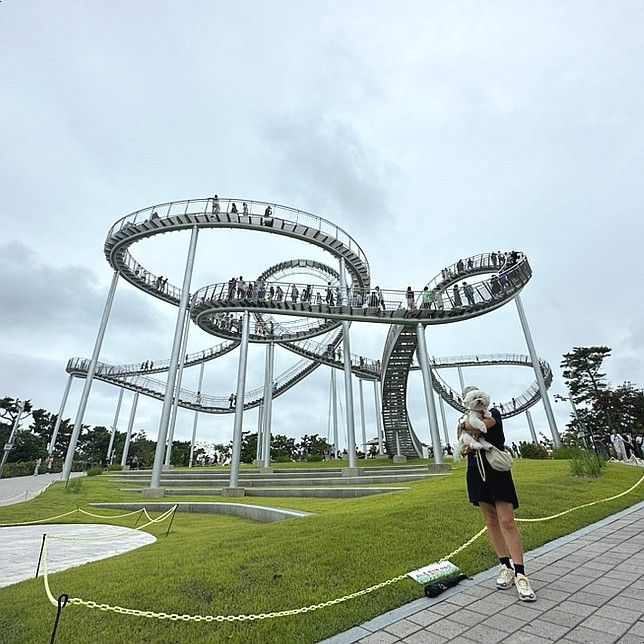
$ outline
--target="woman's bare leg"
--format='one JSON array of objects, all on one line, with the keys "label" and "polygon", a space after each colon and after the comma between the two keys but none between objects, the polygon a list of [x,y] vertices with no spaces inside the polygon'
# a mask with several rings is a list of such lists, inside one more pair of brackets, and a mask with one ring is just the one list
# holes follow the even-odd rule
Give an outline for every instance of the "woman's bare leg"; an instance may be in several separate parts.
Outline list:
[{"label": "woman's bare leg", "polygon": [[516,564],[523,565],[523,558],[524,554],[521,537],[514,518],[514,512],[512,503],[506,502],[496,502],[495,506],[497,518],[504,542],[509,550],[512,561]]},{"label": "woman's bare leg", "polygon": [[506,543],[501,527],[497,510],[494,505],[480,501],[480,508],[487,526],[490,540],[499,558],[508,556],[509,552]]}]

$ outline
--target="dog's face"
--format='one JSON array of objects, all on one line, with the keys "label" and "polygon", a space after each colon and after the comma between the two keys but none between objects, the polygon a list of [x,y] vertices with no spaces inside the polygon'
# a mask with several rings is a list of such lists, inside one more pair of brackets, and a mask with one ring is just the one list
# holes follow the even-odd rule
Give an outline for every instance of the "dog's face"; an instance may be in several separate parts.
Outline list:
[{"label": "dog's face", "polygon": [[464,399],[464,403],[467,408],[474,411],[484,411],[489,407],[490,401],[489,395],[480,390],[474,390],[467,393]]}]

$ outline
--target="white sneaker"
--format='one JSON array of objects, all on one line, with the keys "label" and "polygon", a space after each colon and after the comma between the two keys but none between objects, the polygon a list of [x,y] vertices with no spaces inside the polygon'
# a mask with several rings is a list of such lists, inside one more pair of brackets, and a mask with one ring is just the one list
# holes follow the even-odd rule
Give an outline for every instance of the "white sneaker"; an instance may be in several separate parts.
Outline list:
[{"label": "white sneaker", "polygon": [[515,583],[520,600],[526,602],[532,602],[536,601],[536,596],[530,585],[528,578],[524,575],[518,574],[515,579]]},{"label": "white sneaker", "polygon": [[496,581],[496,588],[502,590],[510,588],[513,585],[515,576],[514,571],[503,564],[501,564],[501,569],[498,577]]}]

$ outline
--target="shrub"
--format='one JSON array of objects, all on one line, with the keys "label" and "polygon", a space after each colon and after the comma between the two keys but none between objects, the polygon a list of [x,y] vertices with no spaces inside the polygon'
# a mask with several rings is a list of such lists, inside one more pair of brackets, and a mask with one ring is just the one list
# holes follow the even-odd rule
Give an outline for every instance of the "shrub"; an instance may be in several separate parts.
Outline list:
[{"label": "shrub", "polygon": [[101,467],[97,466],[93,466],[86,470],[87,477],[88,476],[94,476],[101,475],[103,471]]},{"label": "shrub", "polygon": [[323,461],[323,457],[320,455],[310,455],[306,457],[306,462],[319,462]]},{"label": "shrub", "polygon": [[65,488],[65,494],[79,494],[81,490],[82,486],[82,481],[80,478],[76,478],[68,481],[68,482]]},{"label": "shrub", "polygon": [[292,460],[289,456],[285,455],[278,455],[274,460],[274,462],[279,463],[290,463]]},{"label": "shrub", "polygon": [[25,461],[27,462],[7,463],[5,464],[2,471],[2,478],[7,478],[33,475],[35,467],[35,461]]},{"label": "shrub", "polygon": [[112,464],[108,466],[108,471],[121,471],[123,470],[123,466],[119,464]]},{"label": "shrub", "polygon": [[584,476],[598,478],[601,474],[601,470],[604,465],[604,460],[597,455],[594,451],[585,450],[578,448],[571,458],[570,463],[570,468],[572,476]]},{"label": "shrub", "polygon": [[531,459],[548,459],[549,457],[547,450],[541,445],[533,443],[524,443],[520,448],[522,458]]},{"label": "shrub", "polygon": [[552,454],[552,458],[556,460],[565,460],[572,459],[574,455],[576,455],[581,448],[574,446],[565,446],[560,448],[555,449]]}]

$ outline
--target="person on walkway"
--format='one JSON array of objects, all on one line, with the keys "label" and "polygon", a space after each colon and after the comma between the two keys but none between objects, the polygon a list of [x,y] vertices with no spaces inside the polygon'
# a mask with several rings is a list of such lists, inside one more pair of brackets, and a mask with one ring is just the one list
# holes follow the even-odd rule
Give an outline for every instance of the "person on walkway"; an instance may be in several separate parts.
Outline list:
[{"label": "person on walkway", "polygon": [[473,286],[464,281],[462,284],[463,291],[467,300],[469,305],[473,306],[475,304]]},{"label": "person on walkway", "polygon": [[386,306],[385,303],[384,298],[380,289],[379,286],[376,286],[375,289],[376,294],[378,303],[382,308],[382,310],[386,310]]},{"label": "person on walkway", "polygon": [[[512,477],[511,471],[498,471],[492,468],[482,452],[480,460],[475,453],[471,452],[467,456],[467,482],[468,496],[471,503],[480,508],[487,526],[489,537],[499,559],[501,570],[496,582],[497,589],[503,590],[515,585],[521,601],[528,602],[536,601],[536,596],[525,574],[523,549],[521,537],[514,519],[514,510],[520,506]],[[487,428],[486,440],[496,448],[503,450],[505,441],[501,413],[493,406],[490,410],[491,418],[481,418]],[[458,428],[472,433],[473,427],[466,421]],[[479,387],[466,387],[462,393],[463,397],[470,391]],[[485,475],[483,478],[479,465]]]},{"label": "person on walkway", "polygon": [[634,446],[636,457],[641,459],[644,458],[644,453],[643,446],[644,438],[642,434],[638,434],[634,440]]},{"label": "person on walkway", "polygon": [[412,290],[410,286],[408,286],[406,292],[407,308],[410,310],[416,310],[415,297],[414,291]]},{"label": "person on walkway", "polygon": [[462,307],[462,301],[458,284],[454,284],[453,289],[453,306],[454,308],[458,308]]},{"label": "person on walkway", "polygon": [[617,455],[617,459],[625,461],[628,460],[626,452],[625,443],[623,437],[615,429],[612,430],[611,441]]},{"label": "person on walkway", "polygon": [[220,207],[218,195],[216,193],[212,199],[212,214],[215,215],[219,215],[220,211]]},{"label": "person on walkway", "polygon": [[334,306],[335,302],[334,301],[334,296],[332,287],[331,282],[328,282],[325,295],[325,302],[330,306]]},{"label": "person on walkway", "polygon": [[429,309],[433,300],[432,294],[428,287],[429,286],[425,286],[421,295],[421,309]]},{"label": "person on walkway", "polygon": [[35,463],[34,475],[38,475],[39,474],[39,470],[42,462],[42,458],[38,458]]}]

